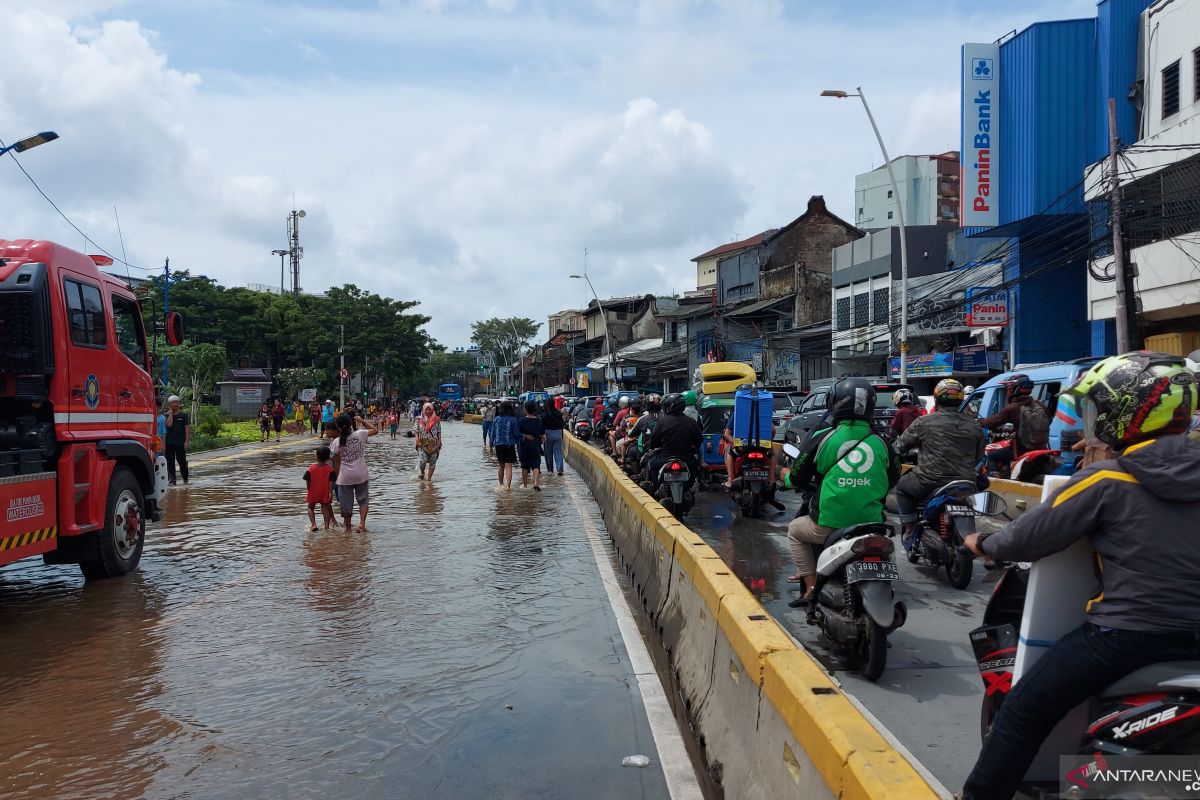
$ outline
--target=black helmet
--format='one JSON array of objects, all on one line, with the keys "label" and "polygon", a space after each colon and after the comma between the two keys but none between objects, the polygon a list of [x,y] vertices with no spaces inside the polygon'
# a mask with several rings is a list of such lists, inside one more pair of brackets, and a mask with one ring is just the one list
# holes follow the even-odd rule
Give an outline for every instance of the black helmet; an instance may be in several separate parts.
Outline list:
[{"label": "black helmet", "polygon": [[650,412],[657,412],[661,409],[662,401],[662,396],[656,393],[651,393],[646,399],[647,410]]},{"label": "black helmet", "polygon": [[680,415],[684,413],[687,405],[685,397],[680,393],[667,395],[662,402],[662,408],[665,413],[669,415]]},{"label": "black helmet", "polygon": [[876,395],[874,385],[867,378],[856,377],[839,379],[832,387],[829,408],[832,420],[837,421],[853,419],[871,420],[876,406]]},{"label": "black helmet", "polygon": [[1006,387],[1008,398],[1031,395],[1034,387],[1033,381],[1027,374],[1021,373],[1015,373],[1000,383]]},{"label": "black helmet", "polygon": [[640,415],[643,411],[643,405],[641,399],[635,396],[629,403],[628,407],[631,412]]}]

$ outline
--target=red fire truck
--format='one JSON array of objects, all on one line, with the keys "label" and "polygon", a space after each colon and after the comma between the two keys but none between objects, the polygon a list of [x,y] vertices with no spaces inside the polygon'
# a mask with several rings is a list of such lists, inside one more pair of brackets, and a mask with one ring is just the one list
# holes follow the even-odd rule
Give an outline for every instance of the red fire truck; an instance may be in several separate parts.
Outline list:
[{"label": "red fire truck", "polygon": [[[124,574],[136,568],[142,554],[147,520],[158,521],[165,490],[165,460],[158,453],[156,394],[140,305],[127,286],[98,269],[112,260],[88,256],[48,241],[0,240],[0,511],[0,565],[38,554],[49,564],[77,563],[88,580]],[[178,343],[182,322],[174,315],[163,323],[168,342]]]}]

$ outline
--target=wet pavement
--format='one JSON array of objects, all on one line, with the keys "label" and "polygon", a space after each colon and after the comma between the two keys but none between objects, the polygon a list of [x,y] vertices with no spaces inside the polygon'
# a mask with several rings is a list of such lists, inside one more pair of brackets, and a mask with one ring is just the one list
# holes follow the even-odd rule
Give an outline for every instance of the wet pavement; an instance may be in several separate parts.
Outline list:
[{"label": "wet pavement", "polygon": [[[367,451],[372,477],[369,533],[308,532],[301,475],[312,459],[313,439],[194,456],[192,484],[168,492],[165,521],[151,527],[140,571],[124,578],[85,584],[76,569],[22,561],[0,570],[0,794],[3,798],[490,797],[667,798],[667,787],[635,675],[579,516],[595,507],[577,475],[545,478],[546,491],[495,492],[495,464],[480,453],[480,427],[449,422],[435,484],[417,483],[412,440],[374,436]],[[621,768],[623,756],[649,755],[648,768]]]},{"label": "wet pavement", "polygon": [[845,691],[872,713],[929,772],[951,790],[959,789],[979,752],[979,715],[983,688],[967,636],[978,625],[992,587],[990,575],[977,562],[972,582],[964,591],[951,588],[943,571],[898,559],[901,578],[896,590],[910,610],[905,626],[890,634],[887,668],[877,683],[862,680],[838,654],[817,627],[806,624],[804,610],[787,606],[799,588],[785,579],[795,571],[785,530],[799,507],[798,494],[780,492],[779,497],[788,509],[782,513],[768,507],[761,519],[742,519],[734,502],[718,487],[697,493],[697,503],[686,520],[723,558],[771,614],[837,677]]}]

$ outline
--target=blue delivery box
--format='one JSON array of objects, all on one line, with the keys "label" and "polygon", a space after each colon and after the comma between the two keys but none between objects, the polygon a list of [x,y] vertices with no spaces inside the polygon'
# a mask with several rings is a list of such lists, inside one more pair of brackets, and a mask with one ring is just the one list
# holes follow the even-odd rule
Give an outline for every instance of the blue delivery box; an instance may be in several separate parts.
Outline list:
[{"label": "blue delivery box", "polygon": [[735,392],[734,408],[732,416],[732,430],[737,446],[756,445],[762,447],[771,447],[772,437],[773,394],[769,391],[752,388],[740,388]]}]

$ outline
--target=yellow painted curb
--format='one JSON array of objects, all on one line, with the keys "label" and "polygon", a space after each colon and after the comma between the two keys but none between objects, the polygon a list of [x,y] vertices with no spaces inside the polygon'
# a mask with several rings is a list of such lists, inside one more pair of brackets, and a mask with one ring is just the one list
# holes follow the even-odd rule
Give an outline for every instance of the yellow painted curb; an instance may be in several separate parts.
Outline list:
[{"label": "yellow painted curb", "polygon": [[[762,700],[771,704],[794,738],[814,764],[833,796],[853,800],[923,800],[937,798],[937,793],[841,691],[828,674],[806,651],[802,650],[748,590],[716,551],[625,476],[609,458],[593,447],[568,439],[567,453],[587,459],[600,478],[617,484],[614,496],[635,512],[635,517],[674,560],[675,580],[689,580],[712,614],[745,673],[760,687]],[[785,742],[780,749],[790,753]]]},{"label": "yellow painted curb", "polygon": [[463,422],[473,424],[482,424],[483,420],[483,415],[475,414],[464,414]]}]

